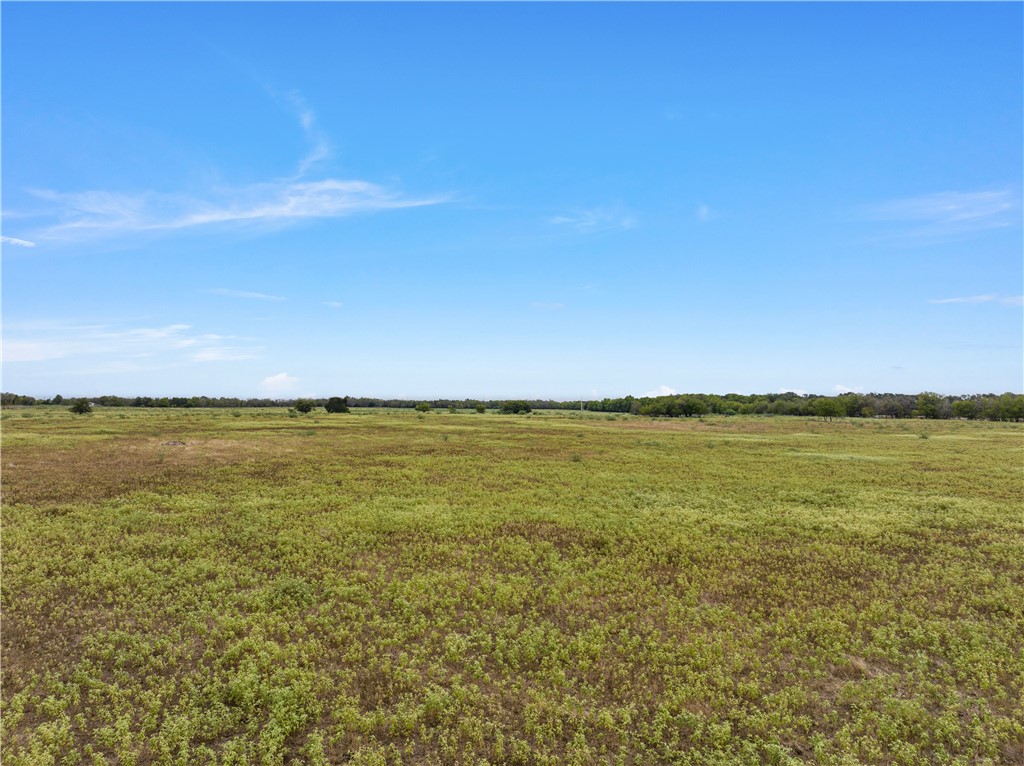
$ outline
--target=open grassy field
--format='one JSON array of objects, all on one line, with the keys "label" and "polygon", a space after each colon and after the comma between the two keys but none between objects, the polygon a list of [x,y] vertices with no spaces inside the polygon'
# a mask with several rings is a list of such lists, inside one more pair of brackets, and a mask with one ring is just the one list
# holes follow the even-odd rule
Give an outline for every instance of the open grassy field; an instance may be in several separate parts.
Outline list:
[{"label": "open grassy field", "polygon": [[652,764],[1021,764],[1024,749],[1024,425],[951,421],[816,421],[793,418],[713,418],[674,421],[548,413],[526,416],[361,411],[351,415],[290,417],[284,410],[230,411],[106,410],[78,417],[58,408],[3,412],[2,764]]}]

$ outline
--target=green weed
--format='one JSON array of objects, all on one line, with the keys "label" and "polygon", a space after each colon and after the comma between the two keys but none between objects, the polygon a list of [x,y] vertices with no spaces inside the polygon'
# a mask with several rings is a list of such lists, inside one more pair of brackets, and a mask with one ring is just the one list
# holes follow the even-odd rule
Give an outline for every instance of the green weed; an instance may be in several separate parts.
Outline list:
[{"label": "green weed", "polygon": [[90,417],[4,419],[1,737],[5,764],[588,764],[1010,764],[1024,756],[1024,492],[1020,481],[1024,428],[1017,424],[877,422],[861,429],[824,421],[736,416],[673,421],[572,414],[445,420],[416,413],[367,411],[311,424],[282,410],[138,412],[98,410]]}]

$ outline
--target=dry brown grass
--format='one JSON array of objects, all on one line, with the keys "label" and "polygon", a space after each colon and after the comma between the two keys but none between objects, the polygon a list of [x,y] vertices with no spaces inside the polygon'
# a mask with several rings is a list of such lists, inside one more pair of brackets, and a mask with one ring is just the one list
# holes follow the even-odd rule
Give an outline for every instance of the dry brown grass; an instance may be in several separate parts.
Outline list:
[{"label": "dry brown grass", "polygon": [[250,459],[260,454],[262,447],[252,443],[223,439],[194,439],[179,445],[170,445],[161,437],[87,442],[63,448],[22,446],[4,448],[2,464],[3,476],[2,497],[5,504],[28,504],[37,506],[67,503],[92,502],[140,491],[148,491],[189,482],[216,467]]}]

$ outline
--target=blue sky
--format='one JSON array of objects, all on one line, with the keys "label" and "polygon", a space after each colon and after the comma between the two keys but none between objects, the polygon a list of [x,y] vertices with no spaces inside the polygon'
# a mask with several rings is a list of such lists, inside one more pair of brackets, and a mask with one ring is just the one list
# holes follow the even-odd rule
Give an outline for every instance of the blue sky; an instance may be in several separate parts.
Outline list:
[{"label": "blue sky", "polygon": [[998,392],[1024,389],[1022,189],[1024,97],[1021,4],[666,4],[4,3],[2,9],[3,390],[36,395],[207,395],[587,398],[659,392]]}]

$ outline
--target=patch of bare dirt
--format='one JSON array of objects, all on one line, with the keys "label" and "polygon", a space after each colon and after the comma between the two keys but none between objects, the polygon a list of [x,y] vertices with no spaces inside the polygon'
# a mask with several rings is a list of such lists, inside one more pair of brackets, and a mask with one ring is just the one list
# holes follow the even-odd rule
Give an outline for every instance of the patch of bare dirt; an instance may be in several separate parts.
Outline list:
[{"label": "patch of bare dirt", "polygon": [[127,441],[83,443],[72,448],[34,447],[8,447],[3,450],[3,504],[21,503],[39,505],[97,501],[137,491],[154,489],[207,471],[213,467],[235,463],[260,450],[255,444],[219,439],[162,442],[154,438]]}]

